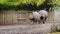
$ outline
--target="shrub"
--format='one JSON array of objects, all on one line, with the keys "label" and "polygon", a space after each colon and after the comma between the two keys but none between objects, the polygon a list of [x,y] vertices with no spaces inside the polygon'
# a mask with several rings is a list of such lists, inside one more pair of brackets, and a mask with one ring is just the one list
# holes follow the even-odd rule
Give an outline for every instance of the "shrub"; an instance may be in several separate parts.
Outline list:
[{"label": "shrub", "polygon": [[51,32],[60,32],[60,24],[53,24],[51,27]]}]

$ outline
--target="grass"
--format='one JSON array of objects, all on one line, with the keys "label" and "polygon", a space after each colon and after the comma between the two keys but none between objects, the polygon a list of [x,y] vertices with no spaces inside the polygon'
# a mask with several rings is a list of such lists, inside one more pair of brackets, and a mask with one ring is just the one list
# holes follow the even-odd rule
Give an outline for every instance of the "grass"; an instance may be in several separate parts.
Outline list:
[{"label": "grass", "polygon": [[60,32],[56,32],[54,33],[48,33],[51,34],[60,34]]},{"label": "grass", "polygon": [[60,24],[54,24],[51,26],[51,30],[49,34],[60,34]]}]

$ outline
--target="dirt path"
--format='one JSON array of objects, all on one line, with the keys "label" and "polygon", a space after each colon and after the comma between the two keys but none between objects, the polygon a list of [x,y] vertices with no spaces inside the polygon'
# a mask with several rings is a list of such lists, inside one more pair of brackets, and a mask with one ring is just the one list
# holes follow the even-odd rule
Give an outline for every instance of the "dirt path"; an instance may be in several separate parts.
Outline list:
[{"label": "dirt path", "polygon": [[19,25],[7,26],[0,26],[0,34],[48,34],[46,33],[50,32],[50,28],[53,23],[45,23],[47,24],[43,24],[31,25]]}]

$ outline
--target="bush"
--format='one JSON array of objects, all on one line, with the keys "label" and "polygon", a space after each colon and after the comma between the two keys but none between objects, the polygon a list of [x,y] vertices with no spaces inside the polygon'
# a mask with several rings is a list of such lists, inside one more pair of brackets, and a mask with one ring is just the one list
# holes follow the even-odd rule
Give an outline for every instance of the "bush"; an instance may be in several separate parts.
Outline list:
[{"label": "bush", "polygon": [[[1,9],[5,10],[3,9],[8,10],[12,10],[10,9],[15,10],[25,9],[26,11],[26,9],[29,10],[33,10],[37,9],[38,6],[44,3],[45,0],[0,0],[0,11]],[[1,5],[2,5],[2,6],[1,7]]]},{"label": "bush", "polygon": [[53,24],[51,27],[51,32],[60,32],[60,24]]},{"label": "bush", "polygon": [[18,10],[23,9],[27,10],[25,9],[30,10],[38,10],[46,8],[47,10],[51,7],[53,9],[59,6],[60,6],[60,0],[0,0],[0,10]]}]

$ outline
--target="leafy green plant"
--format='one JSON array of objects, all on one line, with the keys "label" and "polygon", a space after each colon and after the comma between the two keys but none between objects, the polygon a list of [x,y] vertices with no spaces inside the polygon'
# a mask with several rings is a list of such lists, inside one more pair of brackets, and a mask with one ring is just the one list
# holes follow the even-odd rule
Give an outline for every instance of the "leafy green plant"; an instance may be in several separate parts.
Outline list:
[{"label": "leafy green plant", "polygon": [[[16,10],[16,9],[32,9],[33,10],[33,9],[40,9],[41,8],[42,9],[42,8],[47,8],[47,6],[49,6],[49,9],[51,7],[52,9],[54,9],[60,6],[60,0],[0,0],[0,5],[2,5],[2,6],[0,6],[0,7],[2,7],[1,9],[12,9],[12,10],[15,9]],[[41,7],[43,7],[41,8]]]}]

